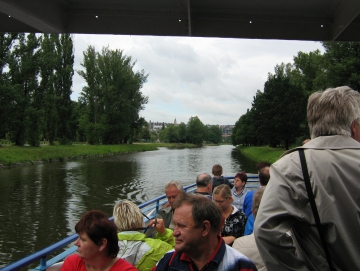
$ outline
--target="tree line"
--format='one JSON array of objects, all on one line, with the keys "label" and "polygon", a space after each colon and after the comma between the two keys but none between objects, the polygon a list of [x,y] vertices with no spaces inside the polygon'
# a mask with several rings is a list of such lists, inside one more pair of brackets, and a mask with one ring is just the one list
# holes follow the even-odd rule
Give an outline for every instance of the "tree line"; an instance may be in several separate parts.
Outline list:
[{"label": "tree line", "polygon": [[178,125],[170,125],[164,129],[159,131],[159,140],[163,142],[189,143],[200,145],[205,141],[210,142],[214,144],[219,144],[222,140],[222,131],[219,126],[215,125],[208,126],[203,124],[199,118],[196,116],[190,118],[187,124],[182,122]]},{"label": "tree line", "polygon": [[140,135],[142,127],[147,124],[144,119],[139,117],[139,112],[149,100],[140,91],[148,76],[143,70],[137,72],[133,70],[135,63],[129,56],[124,55],[122,50],[112,50],[105,48],[100,52],[96,52],[94,47],[89,46],[83,54],[84,58],[82,65],[83,69],[78,71],[79,75],[84,78],[87,84],[82,90],[78,101],[71,101],[74,56],[73,37],[68,34],[47,34],[1,33],[0,38],[0,138],[6,138],[17,145],[21,146],[27,143],[33,146],[39,146],[41,140],[46,140],[53,145],[55,140],[63,144],[68,144],[72,141],[86,141],[91,144],[110,144],[130,142]]},{"label": "tree line", "polygon": [[232,144],[236,145],[240,144],[257,146],[262,145],[268,145],[275,147],[280,145],[288,149],[291,144],[295,143],[299,145],[303,139],[309,138],[309,130],[306,118],[306,113],[307,99],[311,93],[331,87],[346,85],[358,91],[360,90],[360,43],[356,42],[321,42],[325,50],[323,54],[318,50],[309,53],[299,52],[294,58],[292,63],[276,65],[274,74],[269,73],[262,92],[259,89],[253,99],[251,108],[247,110],[246,114],[242,115],[235,124],[232,134]]}]

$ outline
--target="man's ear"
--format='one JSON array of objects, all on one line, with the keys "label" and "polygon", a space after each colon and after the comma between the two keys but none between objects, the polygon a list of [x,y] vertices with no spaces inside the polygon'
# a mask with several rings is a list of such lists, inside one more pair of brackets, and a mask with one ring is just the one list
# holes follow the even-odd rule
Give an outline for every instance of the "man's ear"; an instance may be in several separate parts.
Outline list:
[{"label": "man's ear", "polygon": [[209,235],[209,234],[211,230],[211,225],[209,221],[208,220],[204,220],[206,221],[203,221],[202,228],[202,236],[204,237],[208,235]]},{"label": "man's ear", "polygon": [[351,136],[353,139],[356,135],[356,121],[354,120],[351,124],[351,128],[350,126],[351,130]]}]

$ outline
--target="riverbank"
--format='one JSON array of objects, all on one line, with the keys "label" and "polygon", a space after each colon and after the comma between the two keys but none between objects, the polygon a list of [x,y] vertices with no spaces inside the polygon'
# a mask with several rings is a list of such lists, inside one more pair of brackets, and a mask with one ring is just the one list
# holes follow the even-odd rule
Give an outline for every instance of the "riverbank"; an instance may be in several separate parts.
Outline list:
[{"label": "riverbank", "polygon": [[182,148],[193,147],[196,145],[190,144],[155,143],[141,143],[137,144],[102,145],[52,145],[54,146],[44,145],[40,147],[34,147],[26,146],[22,147],[16,146],[10,146],[0,147],[0,167],[16,166],[49,163],[56,161],[60,161],[99,156],[112,155],[122,153],[150,151],[157,150],[158,147],[177,148]]},{"label": "riverbank", "polygon": [[283,154],[286,150],[282,148],[272,148],[268,146],[238,146],[237,148],[242,154],[258,163],[264,161],[266,161],[272,164],[273,163]]}]

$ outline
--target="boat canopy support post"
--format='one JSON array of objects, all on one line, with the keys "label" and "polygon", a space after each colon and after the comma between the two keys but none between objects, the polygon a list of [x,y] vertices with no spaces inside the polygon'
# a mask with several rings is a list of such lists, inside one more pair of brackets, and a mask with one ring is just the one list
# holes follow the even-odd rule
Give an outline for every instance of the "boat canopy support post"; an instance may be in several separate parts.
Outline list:
[{"label": "boat canopy support post", "polygon": [[191,13],[190,0],[187,0],[187,5],[188,21],[188,34],[190,38],[192,36],[191,21]]}]

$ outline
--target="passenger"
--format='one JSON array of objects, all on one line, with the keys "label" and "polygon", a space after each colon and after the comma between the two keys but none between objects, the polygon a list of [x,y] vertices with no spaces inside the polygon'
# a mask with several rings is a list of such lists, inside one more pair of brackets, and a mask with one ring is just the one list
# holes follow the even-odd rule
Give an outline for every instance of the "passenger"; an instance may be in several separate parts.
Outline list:
[{"label": "passenger", "polygon": [[222,214],[225,221],[224,227],[222,229],[221,234],[226,244],[231,245],[237,237],[243,236],[244,233],[244,229],[246,221],[246,216],[243,212],[239,210],[233,204],[233,198],[231,194],[231,189],[227,185],[223,184],[214,189],[213,194],[213,200],[220,209]]},{"label": "passenger", "polygon": [[212,174],[214,175],[213,180],[213,185],[212,190],[214,190],[214,188],[222,184],[226,184],[227,185],[231,188],[234,186],[229,182],[229,180],[221,175],[223,174],[223,169],[221,165],[219,164],[215,164],[212,169]]},{"label": "passenger", "polygon": [[233,205],[246,214],[247,218],[250,214],[251,216],[252,198],[254,191],[247,188],[246,187],[246,183],[248,178],[246,173],[244,172],[246,171],[241,171],[235,175],[234,182],[234,186],[231,191],[234,201]]},{"label": "passenger", "polygon": [[[259,177],[260,188],[262,187],[266,187],[270,178],[269,169],[270,171],[270,166],[271,164],[267,162],[260,162],[257,166]],[[252,232],[253,234],[254,222],[254,217],[252,212],[247,218],[247,221],[245,227],[244,235],[250,235]]]},{"label": "passenger", "polygon": [[[253,261],[259,271],[265,271],[267,270],[261,257],[255,241],[254,233],[252,233],[252,234],[238,238],[235,240],[232,247],[240,252],[246,256]],[[255,219],[259,208],[262,196],[265,188],[264,189],[263,187],[256,190],[253,196],[253,198],[252,211]]]},{"label": "passenger", "polygon": [[78,247],[78,253],[68,256],[65,260],[60,270],[63,271],[79,271],[98,270],[121,271],[133,271],[137,269],[129,263],[122,259],[116,258],[119,250],[116,226],[113,221],[110,221],[105,213],[96,210],[85,213],[75,227],[75,231],[80,235],[74,244]]},{"label": "passenger", "polygon": [[164,220],[164,224],[166,228],[174,229],[173,219],[173,214],[174,210],[172,205],[177,197],[184,194],[184,190],[182,184],[178,181],[174,180],[172,181],[171,181],[165,185],[165,193],[168,200],[168,205],[163,208],[159,210],[157,217],[162,219]]},{"label": "passenger", "polygon": [[212,185],[213,181],[211,176],[209,174],[205,173],[201,174],[199,174],[196,179],[196,184],[197,188],[194,192],[194,194],[197,194],[202,195],[212,200]]},{"label": "passenger", "polygon": [[257,167],[259,176],[260,187],[265,186],[266,186],[270,178],[270,168],[271,164],[267,162],[261,162],[255,167]]},{"label": "passenger", "polygon": [[118,235],[120,251],[117,256],[127,261],[136,267],[140,271],[146,271],[151,270],[154,265],[160,260],[165,253],[173,249],[175,243],[172,230],[165,228],[164,223],[162,219],[156,219],[149,222],[149,227],[154,226],[157,232],[156,239],[146,237],[144,233],[139,232],[139,230],[148,229],[144,227],[143,214],[137,205],[128,200],[124,200],[114,206],[113,213],[114,221],[119,231]]},{"label": "passenger", "polygon": [[[314,93],[308,98],[307,116],[311,137],[311,141],[301,147],[285,152],[280,159],[271,166],[269,183],[266,188],[255,222],[255,227],[254,231],[259,251],[268,270],[329,270],[330,265],[324,251],[326,246],[329,251],[329,258],[337,270],[360,270],[360,244],[359,239],[360,225],[359,221],[360,213],[359,193],[360,189],[360,93],[344,86]],[[321,242],[310,204],[304,181],[303,173],[298,152],[299,148],[304,150],[312,189],[321,224],[319,230],[325,241],[324,247]],[[286,232],[291,229],[293,239],[288,237]]]},{"label": "passenger", "polygon": [[174,216],[175,229],[173,233],[175,237],[175,251],[167,253],[153,269],[154,271],[177,270],[187,271],[194,270],[210,271],[214,270],[225,271],[247,271],[256,270],[255,265],[246,257],[239,252],[229,246],[225,245],[224,241],[218,234],[221,228],[222,220],[222,216],[220,211],[214,203],[202,196],[190,194],[185,194],[184,196],[177,199],[174,204],[175,211]]}]

